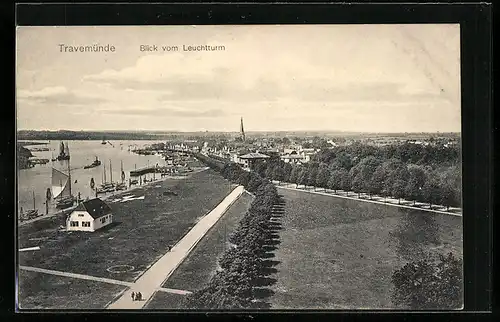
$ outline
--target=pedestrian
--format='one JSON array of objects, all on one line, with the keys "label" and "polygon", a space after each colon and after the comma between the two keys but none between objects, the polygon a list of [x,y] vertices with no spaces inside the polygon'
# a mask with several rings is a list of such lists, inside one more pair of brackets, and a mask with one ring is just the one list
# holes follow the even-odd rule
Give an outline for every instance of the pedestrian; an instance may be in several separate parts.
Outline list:
[{"label": "pedestrian", "polygon": [[132,301],[135,301],[136,296],[135,292],[132,292],[131,297],[132,297]]},{"label": "pedestrian", "polygon": [[137,300],[141,301],[142,300],[142,296],[141,292],[138,292],[137,296]]}]

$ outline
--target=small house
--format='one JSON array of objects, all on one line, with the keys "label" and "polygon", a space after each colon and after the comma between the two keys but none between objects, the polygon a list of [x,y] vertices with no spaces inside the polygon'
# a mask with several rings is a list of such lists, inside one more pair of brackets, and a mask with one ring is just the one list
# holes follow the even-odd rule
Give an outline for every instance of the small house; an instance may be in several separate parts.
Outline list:
[{"label": "small house", "polygon": [[99,198],[94,198],[80,203],[68,217],[66,221],[67,231],[87,231],[92,232],[112,223],[113,217],[111,207]]}]

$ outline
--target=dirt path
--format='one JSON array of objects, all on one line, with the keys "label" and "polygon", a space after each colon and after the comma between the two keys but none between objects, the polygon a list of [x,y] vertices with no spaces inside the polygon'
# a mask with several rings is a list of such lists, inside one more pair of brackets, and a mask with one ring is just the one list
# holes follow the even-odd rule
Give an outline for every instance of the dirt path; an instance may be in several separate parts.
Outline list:
[{"label": "dirt path", "polygon": [[386,198],[389,202],[385,202],[374,200],[366,199],[355,197],[341,196],[341,195],[330,192],[312,191],[299,188],[291,187],[292,183],[287,186],[283,186],[275,185],[279,189],[283,189],[303,192],[308,193],[323,195],[333,197],[348,199],[379,204],[403,208],[418,210],[448,215],[462,217],[462,215],[460,214],[449,212],[416,207],[399,204],[397,204],[397,199]]},{"label": "dirt path", "polygon": [[[35,272],[64,277],[80,279],[93,281],[111,284],[127,286],[128,287],[132,286],[133,282],[129,282],[112,279],[98,277],[87,275],[65,272],[59,271],[40,268],[27,266],[20,266],[19,269],[27,271]],[[190,294],[192,292],[188,291],[166,288],[159,288],[156,290],[160,291],[182,295]]]}]

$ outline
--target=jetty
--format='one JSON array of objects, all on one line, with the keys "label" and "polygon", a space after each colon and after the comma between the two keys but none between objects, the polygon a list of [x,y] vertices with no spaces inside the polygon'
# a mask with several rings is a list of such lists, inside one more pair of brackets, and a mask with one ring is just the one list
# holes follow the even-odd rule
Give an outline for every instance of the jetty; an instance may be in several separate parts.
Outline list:
[{"label": "jetty", "polygon": [[150,165],[152,166],[148,166],[136,169],[130,171],[130,176],[139,176],[144,175],[148,173],[155,173],[159,171],[159,168],[154,165]]}]

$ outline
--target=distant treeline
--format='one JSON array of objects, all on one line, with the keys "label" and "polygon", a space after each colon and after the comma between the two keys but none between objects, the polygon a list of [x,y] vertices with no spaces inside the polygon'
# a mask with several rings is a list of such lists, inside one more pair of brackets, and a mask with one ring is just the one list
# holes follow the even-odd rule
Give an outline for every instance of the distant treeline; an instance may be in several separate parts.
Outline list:
[{"label": "distant treeline", "polygon": [[[207,131],[189,132],[136,131],[80,131],[62,130],[56,131],[34,130],[20,130],[18,133],[18,140],[124,140],[152,140],[185,139],[228,138],[239,137],[239,132],[227,132]],[[382,137],[399,138],[426,138],[434,136],[454,138],[458,138],[460,135],[456,133],[441,133],[437,134],[433,133],[372,133],[324,132],[290,131],[260,131],[246,131],[247,138],[267,138],[271,137],[278,138],[288,137],[300,141],[305,138],[309,139],[319,137],[327,137],[339,139],[339,137],[364,138]]]},{"label": "distant treeline", "polygon": [[188,140],[199,140],[208,136],[219,137],[227,137],[231,135],[222,133],[218,134],[214,133],[196,132],[167,132],[163,133],[159,132],[122,132],[118,131],[114,132],[82,131],[70,131],[66,130],[56,131],[42,131],[22,130],[17,133],[17,140],[173,140],[177,139]]},{"label": "distant treeline", "polygon": [[461,207],[461,174],[460,149],[456,146],[449,147],[439,146],[425,146],[416,144],[406,143],[406,144],[377,147],[361,144],[356,144],[323,150],[316,155],[311,162],[303,165],[294,165],[283,162],[277,158],[256,164],[255,169],[262,177],[280,181],[335,190],[353,191],[357,193],[365,193],[416,201],[455,207]]}]

